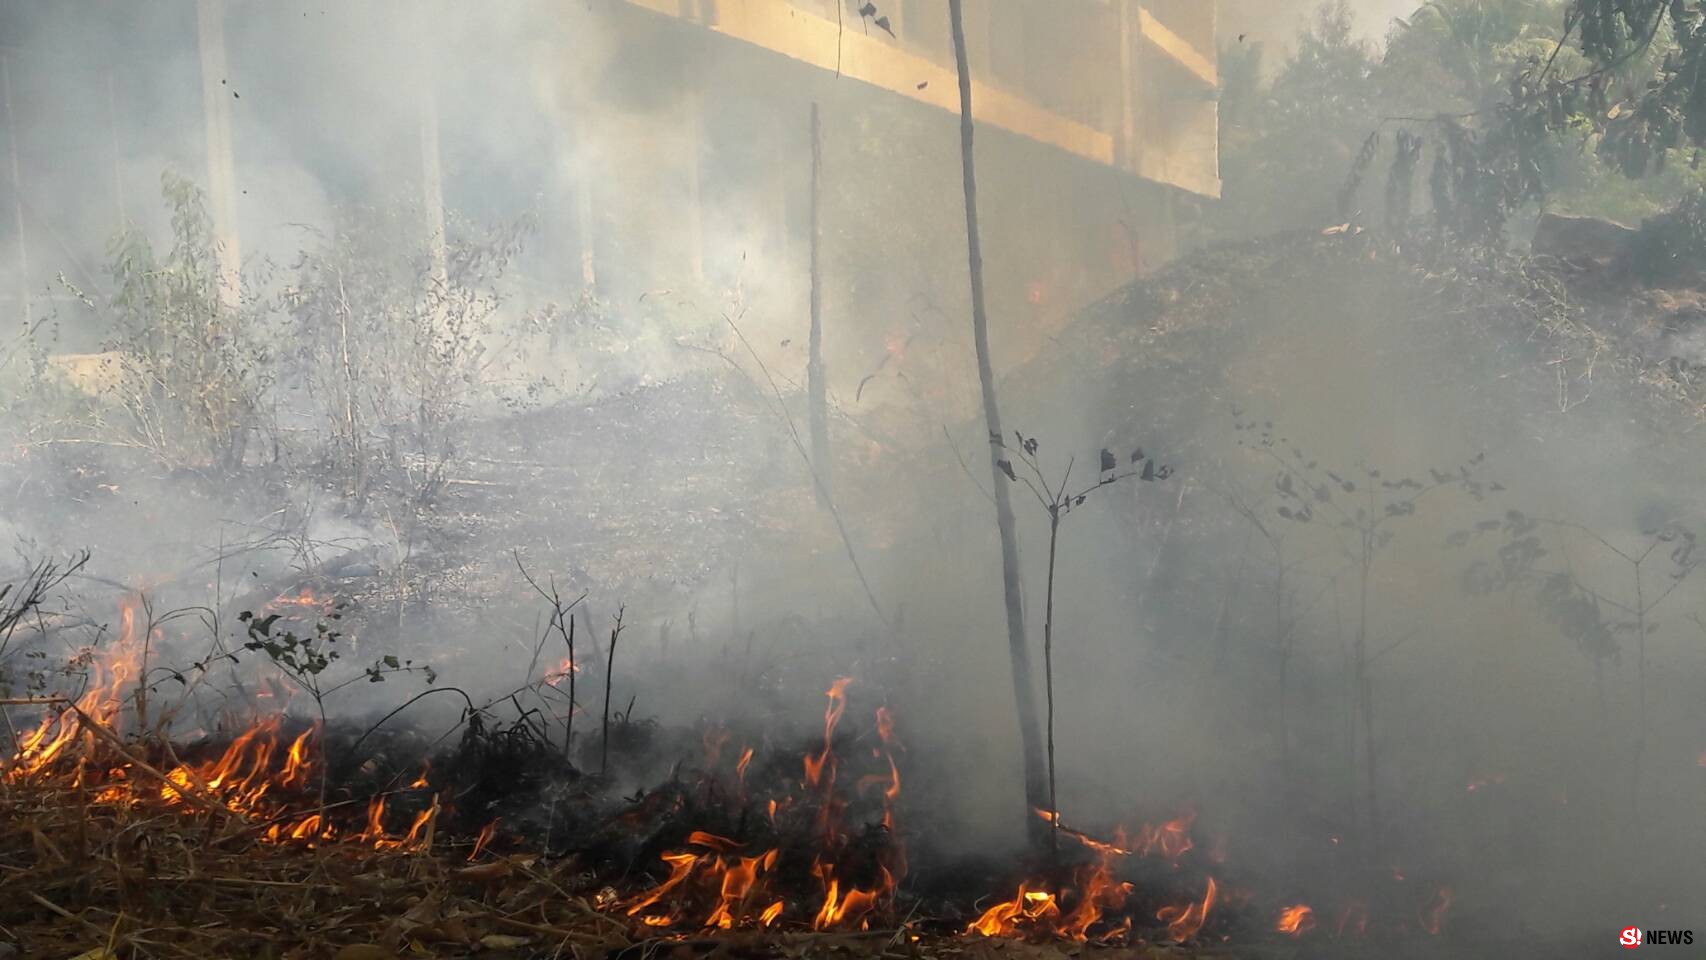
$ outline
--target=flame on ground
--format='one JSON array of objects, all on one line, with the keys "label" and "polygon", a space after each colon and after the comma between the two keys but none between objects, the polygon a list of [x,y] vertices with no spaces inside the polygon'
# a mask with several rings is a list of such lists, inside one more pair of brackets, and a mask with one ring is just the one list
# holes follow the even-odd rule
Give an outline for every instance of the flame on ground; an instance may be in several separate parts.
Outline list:
[{"label": "flame on ground", "polygon": [[474,844],[467,859],[471,862],[476,861],[489,845],[494,837],[500,820],[495,819],[488,823],[479,831]]},{"label": "flame on ground", "polygon": [[1156,914],[1156,918],[1168,926],[1169,935],[1174,941],[1182,942],[1192,939],[1203,927],[1217,898],[1217,884],[1211,876],[1207,881],[1205,894],[1201,900],[1178,906],[1162,907]]},{"label": "flame on ground", "polygon": [[[841,821],[850,800],[836,785],[840,761],[834,750],[835,733],[846,711],[850,678],[838,678],[827,691],[822,745],[807,751],[803,759],[802,794],[765,797],[761,809],[772,828],[778,826],[778,818],[797,807],[810,812],[811,833],[816,849],[809,872],[823,891],[810,920],[815,930],[867,928],[872,917],[892,906],[898,883],[906,874],[905,851],[898,837],[897,810],[902,781],[892,751],[900,748],[889,711],[878,708],[876,722],[882,746],[871,752],[887,771],[860,777],[854,784],[856,793],[880,795],[885,838],[875,863],[866,863],[857,871],[866,882],[851,881],[843,859],[849,848],[849,834]],[[783,853],[777,848],[747,856],[740,841],[702,830],[690,833],[683,849],[667,851],[661,858],[669,875],[651,889],[609,905],[648,926],[665,928],[695,925],[704,929],[741,929],[769,926],[781,919],[787,903],[770,889]],[[703,735],[707,769],[717,768],[730,735],[723,728],[710,728]],[[747,802],[747,777],[755,751],[746,746],[733,766],[737,794],[744,809]]]},{"label": "flame on ground", "polygon": [[1122,916],[1117,923],[1108,924],[1103,920],[1110,912],[1123,909],[1132,891],[1132,884],[1116,880],[1112,864],[1117,858],[1129,854],[1112,845],[1102,844],[1094,848],[1100,855],[1095,863],[1079,869],[1072,888],[1056,892],[1049,890],[1046,883],[1034,880],[1021,883],[1013,899],[989,908],[966,928],[966,932],[991,937],[1052,937],[1084,942],[1113,942],[1125,939],[1130,933],[1130,918]]},{"label": "flame on ground", "polygon": [[[780,916],[784,901],[767,897],[767,877],[775,867],[780,851],[773,849],[753,857],[724,857],[723,853],[740,847],[734,841],[697,831],[689,837],[690,845],[705,847],[714,852],[674,851],[663,854],[661,860],[670,866],[670,874],[660,885],[615,905],[647,926],[666,927],[680,922],[687,901],[683,894],[700,889],[716,891],[716,904],[703,919],[701,926],[713,929],[733,929],[744,926],[767,927]],[[653,906],[663,906],[661,913],[652,911]]]},{"label": "flame on ground", "polygon": [[[269,842],[338,840],[336,827],[324,814],[313,810],[323,764],[320,758],[322,731],[317,724],[293,733],[283,713],[267,715],[249,721],[214,758],[182,761],[169,749],[170,764],[139,767],[137,756],[112,747],[135,723],[135,711],[142,709],[137,683],[142,671],[144,646],[138,621],[139,598],[121,605],[119,636],[106,651],[85,650],[75,659],[88,665],[88,688],[64,709],[48,712],[34,729],[21,736],[0,777],[10,783],[50,782],[77,787],[96,781],[94,804],[125,807],[154,802],[185,811],[220,806],[238,817],[266,825],[260,837]],[[371,802],[364,831],[347,838],[383,850],[418,852],[429,848],[438,813],[437,802],[415,816],[407,832],[395,836],[385,829],[386,800],[379,796]],[[412,787],[425,788],[426,769]]]},{"label": "flame on ground", "polygon": [[[318,725],[301,728],[280,713],[253,719],[215,755],[181,760],[166,747],[172,762],[155,769],[117,746],[144,662],[136,603],[124,605],[118,639],[101,654],[84,652],[91,682],[70,706],[47,714],[34,729],[20,736],[17,749],[0,771],[5,783],[50,782],[97,788],[94,803],[116,806],[159,804],[189,812],[212,804],[265,827],[263,840],[280,843],[349,842],[382,851],[416,854],[432,850],[443,809],[436,795],[424,807],[392,808],[389,794],[372,797],[360,825],[336,823],[314,799],[325,771],[323,732]],[[669,875],[653,887],[625,898],[613,891],[600,908],[619,910],[648,928],[763,929],[782,921],[789,902],[776,887],[784,874],[795,883],[809,873],[822,897],[799,905],[798,921],[819,929],[861,929],[894,919],[896,890],[908,871],[897,818],[902,785],[896,754],[903,749],[888,708],[874,709],[875,742],[844,761],[850,771],[858,760],[861,776],[843,778],[834,738],[848,706],[849,678],[838,678],[826,691],[822,744],[804,752],[803,778],[750,803],[776,831],[791,823],[810,826],[809,872],[802,857],[783,871],[784,851],[768,842],[750,851],[742,841],[705,830],[690,832],[683,847],[661,855]],[[1013,899],[987,907],[965,932],[988,937],[1056,938],[1080,942],[1120,942],[1130,940],[1132,884],[1118,879],[1115,867],[1121,857],[1158,857],[1173,865],[1193,849],[1194,812],[1106,840],[1064,825],[1056,812],[1038,809],[1036,814],[1094,856],[1064,886],[1031,879],[1019,884]],[[1225,895],[1211,876],[1200,899],[1163,906],[1154,914],[1175,942],[1196,939]],[[1453,902],[1452,890],[1442,887],[1415,912],[1421,930],[1438,935]],[[1275,932],[1299,938],[1319,922],[1311,906],[1283,906],[1273,924]],[[755,750],[745,745],[732,765],[735,791],[744,813]],[[714,776],[731,734],[721,727],[704,732],[708,776]],[[1369,921],[1366,905],[1354,904],[1337,916],[1336,934],[1363,933]],[[863,835],[843,822],[852,804],[880,802],[881,820],[863,824]],[[499,824],[495,819],[481,828],[466,859],[476,861],[488,850]],[[430,791],[430,767],[425,765],[404,792]]]},{"label": "flame on ground", "polygon": [[1313,909],[1307,905],[1298,904],[1286,907],[1281,912],[1273,928],[1278,932],[1296,937],[1308,932],[1316,926]]},{"label": "flame on ground", "polygon": [[1196,848],[1191,833],[1196,817],[1195,811],[1188,811],[1179,817],[1158,825],[1143,824],[1133,837],[1128,837],[1124,828],[1117,829],[1113,841],[1102,840],[1082,831],[1066,826],[1057,814],[1041,808],[1035,808],[1035,814],[1052,825],[1060,834],[1069,837],[1092,851],[1117,856],[1158,856],[1175,865],[1185,853]]},{"label": "flame on ground", "polygon": [[1033,888],[1029,882],[1022,882],[1013,900],[989,908],[966,928],[966,933],[976,933],[989,937],[1021,937],[1038,928],[1052,930],[1060,915],[1055,895],[1046,890]]},{"label": "flame on ground", "polygon": [[282,594],[269,601],[263,609],[274,612],[280,608],[300,608],[325,614],[332,612],[336,605],[336,598],[316,592],[312,586],[303,583],[294,594]]}]

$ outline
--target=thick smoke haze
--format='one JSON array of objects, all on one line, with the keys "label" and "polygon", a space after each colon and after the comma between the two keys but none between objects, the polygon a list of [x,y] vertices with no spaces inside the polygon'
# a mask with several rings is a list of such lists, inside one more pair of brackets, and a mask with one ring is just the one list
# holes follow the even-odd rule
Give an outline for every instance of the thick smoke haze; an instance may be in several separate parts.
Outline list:
[{"label": "thick smoke haze", "polygon": [[[1021,768],[968,295],[958,127],[950,115],[618,3],[222,3],[224,54],[244,306],[259,345],[236,382],[257,384],[254,428],[230,478],[205,454],[171,461],[149,408],[91,356],[130,353],[117,234],[129,227],[165,262],[177,236],[162,174],[211,187],[198,4],[0,3],[18,217],[0,225],[0,306],[19,338],[5,350],[9,416],[0,535],[15,567],[87,546],[94,557],[57,606],[65,625],[30,640],[47,663],[110,633],[122,599],[144,592],[155,609],[206,608],[161,630],[165,654],[192,661],[241,635],[236,616],[305,590],[336,601],[358,658],[407,657],[479,697],[500,695],[560,654],[532,578],[574,600],[597,664],[622,609],[614,700],[665,727],[727,722],[785,744],[814,735],[829,680],[852,675],[857,709],[892,706],[912,756],[932,847],[999,857],[1021,846]],[[1466,279],[1437,291],[1364,236],[1245,238],[1250,255],[1198,253],[1212,199],[1124,174],[994,129],[978,140],[993,346],[1007,428],[1037,439],[1043,475],[1092,493],[1062,524],[1052,595],[1059,798],[1068,822],[1097,830],[1194,813],[1239,885],[1287,897],[1355,895],[1354,884],[1304,875],[1343,866],[1369,792],[1386,824],[1374,871],[1411,877],[1416,901],[1449,887],[1465,928],[1544,930],[1546,943],[1599,943],[1663,901],[1677,925],[1706,926],[1703,579],[1663,527],[1706,523],[1693,425],[1609,359],[1555,352]],[[808,385],[813,104],[821,121],[821,263],[833,513],[812,488]],[[1015,483],[1026,606],[1039,674],[1050,516]],[[1225,0],[1216,29],[1283,49],[1318,3]],[[1378,783],[1359,781],[1350,657],[1359,635],[1372,653]],[[1615,654],[1595,650],[1544,592],[1545,574],[1565,571],[1615,635]],[[419,692],[409,676],[329,699],[334,714],[367,722]],[[1095,487],[1098,453],[1140,447],[1167,475]],[[418,358],[397,324],[450,314],[468,325]],[[1352,5],[1370,41],[1416,4],[1368,0]],[[1282,476],[1307,484],[1314,523],[1280,519]],[[457,720],[446,696],[412,714],[434,732]],[[623,772],[633,789],[671,771],[672,756]],[[370,377],[339,380],[362,328]],[[383,482],[342,464],[386,463]],[[421,305],[387,313],[384,293]]]},{"label": "thick smoke haze", "polygon": [[[1323,9],[1322,0],[1228,0],[1221,5],[1219,13],[1219,30],[1223,42],[1234,41],[1239,37],[1283,47],[1289,45],[1300,24]],[[1394,18],[1411,16],[1419,7],[1409,0],[1355,0],[1345,5],[1356,18],[1360,32],[1372,40],[1383,40]]]}]

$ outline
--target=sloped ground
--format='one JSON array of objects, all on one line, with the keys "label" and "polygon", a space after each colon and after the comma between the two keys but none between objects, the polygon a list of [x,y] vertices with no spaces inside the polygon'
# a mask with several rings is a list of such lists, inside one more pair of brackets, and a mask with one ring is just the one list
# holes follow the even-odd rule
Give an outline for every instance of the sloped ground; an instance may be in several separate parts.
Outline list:
[{"label": "sloped ground", "polygon": [[[1488,442],[1487,410],[1494,409],[1503,433],[1557,436],[1589,426],[1601,412],[1636,403],[1645,428],[1686,429],[1706,412],[1700,344],[1706,341],[1706,293],[1690,289],[1647,289],[1626,278],[1551,258],[1417,245],[1403,247],[1370,235],[1301,233],[1208,248],[1094,305],[1058,339],[1058,348],[1010,374],[1003,393],[1008,417],[1069,424],[1075,443],[1094,444],[1132,424],[1168,439],[1180,457],[1235,406],[1294,422],[1318,422],[1353,435],[1374,456],[1419,410],[1456,428],[1465,442]],[[1332,408],[1369,404],[1360,414]]]},{"label": "sloped ground", "polygon": [[[1693,358],[1706,340],[1706,300],[1698,291],[1649,289],[1553,259],[1393,244],[1370,235],[1306,233],[1206,249],[1090,308],[1045,351],[1004,377],[1001,395],[1008,427],[1041,437],[1053,453],[1144,443],[1188,476],[1218,455],[1234,409],[1317,430],[1308,442],[1321,456],[1377,462],[1464,458],[1479,448],[1546,457],[1559,445],[1644,436],[1648,474],[1693,453],[1659,441],[1691,427],[1706,410],[1706,393]],[[525,599],[509,551],[612,604],[625,600],[644,617],[680,617],[702,591],[740,582],[762,594],[764,577],[785,574],[804,556],[829,576],[851,578],[834,525],[814,501],[808,474],[773,395],[735,371],[717,368],[588,403],[554,406],[475,425],[440,509],[440,521],[455,537],[437,554],[460,564],[463,586],[477,594]],[[986,484],[977,424],[904,427],[851,409],[834,422],[839,504],[868,563],[938,533],[948,517],[982,510],[970,483]],[[958,438],[952,457],[940,429]],[[961,523],[954,537],[982,531]]]}]

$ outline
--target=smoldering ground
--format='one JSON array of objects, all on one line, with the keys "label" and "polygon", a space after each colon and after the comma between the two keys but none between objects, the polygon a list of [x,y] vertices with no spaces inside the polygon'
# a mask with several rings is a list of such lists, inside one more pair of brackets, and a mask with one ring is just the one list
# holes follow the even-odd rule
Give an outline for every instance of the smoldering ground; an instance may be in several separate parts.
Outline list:
[{"label": "smoldering ground", "polygon": [[[324,399],[279,344],[267,448],[237,480],[165,465],[138,446],[91,443],[37,406],[25,408],[6,524],[23,557],[92,546],[96,558],[63,603],[99,629],[119,592],[146,591],[160,609],[200,604],[233,616],[308,585],[337,599],[361,649],[409,657],[468,688],[501,690],[539,655],[544,604],[522,569],[573,597],[596,649],[626,604],[614,698],[671,727],[711,722],[779,727],[778,740],[811,738],[829,680],[850,674],[859,706],[892,706],[948,849],[1005,851],[1020,841],[1020,763],[968,331],[954,130],[938,116],[887,105],[826,79],[794,91],[782,65],[708,51],[684,33],[641,44],[631,16],[595,7],[526,4],[494,11],[276,6],[230,14],[231,94],[245,190],[238,202],[256,309],[265,312],[304,288],[295,264],[374,206],[422,232],[420,117],[436,112],[451,240],[477,247],[475,224],[529,221],[517,251],[494,276],[477,375],[426,468],[410,460],[359,509],[314,446]],[[1046,477],[1094,485],[1100,451],[1145,451],[1171,475],[1099,489],[1065,521],[1055,575],[1054,688],[1060,807],[1070,823],[1100,832],[1191,812],[1228,873],[1269,898],[1353,902],[1358,893],[1318,876],[1359,856],[1420,910],[1449,887],[1457,920],[1472,930],[1511,924],[1591,939],[1638,912],[1702,902],[1697,804],[1706,726],[1692,702],[1702,671],[1692,558],[1664,539],[1637,595],[1629,564],[1670,524],[1697,528],[1696,453],[1672,438],[1683,419],[1614,367],[1544,346],[1497,301],[1419,282],[1400,254],[1363,240],[1289,236],[1256,248],[1238,269],[1208,254],[1095,304],[1073,261],[1107,262],[1130,198],[1114,180],[1009,138],[989,137],[986,219],[1007,426],[1035,440]],[[100,348],[112,285],[101,266],[115,219],[130,219],[164,248],[170,224],[153,188],[162,168],[202,165],[192,14],[91,7],[8,12],[21,40],[14,123],[30,152],[31,210],[66,210],[65,226],[16,283],[43,290],[61,353]],[[837,405],[832,516],[817,506],[802,449],[806,266],[799,248],[810,163],[771,172],[761,159],[810,153],[803,120],[814,98],[822,107],[834,205],[827,234],[830,384]],[[1048,519],[1016,485],[1032,634],[1041,630]],[[1381,527],[1368,580],[1359,580],[1354,518],[1410,501],[1410,478],[1429,491]],[[1360,631],[1371,653],[1372,734],[1353,727],[1349,648]],[[1545,578],[1565,571],[1604,633],[1558,621]],[[333,708],[355,718],[382,715],[415,690],[390,683],[360,688]],[[1284,479],[1333,481],[1308,524],[1281,516]],[[1028,229],[1043,207],[1068,228],[1063,250]],[[111,397],[72,398],[98,425],[123,416]],[[182,624],[167,646],[193,660],[209,639]],[[582,191],[603,229],[588,258]],[[327,575],[327,564],[359,554],[361,577]],[[1664,595],[1635,635],[1625,612]],[[1509,573],[1495,590],[1471,589],[1486,566]],[[720,77],[723,87],[690,92],[689,70]],[[1371,749],[1380,758],[1372,787],[1358,779]],[[693,96],[707,130],[683,132]],[[581,300],[588,261],[598,294]]]}]

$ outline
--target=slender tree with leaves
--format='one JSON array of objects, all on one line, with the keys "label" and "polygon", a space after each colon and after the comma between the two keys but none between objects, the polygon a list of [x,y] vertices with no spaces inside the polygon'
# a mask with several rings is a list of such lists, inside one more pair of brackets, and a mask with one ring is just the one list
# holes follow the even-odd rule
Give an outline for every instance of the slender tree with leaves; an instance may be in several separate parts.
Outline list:
[{"label": "slender tree with leaves", "polygon": [[[1077,458],[1070,458],[1058,481],[1049,481],[1038,459],[1040,441],[1034,437],[1028,438],[1016,431],[1014,435],[1018,443],[1008,458],[998,461],[997,466],[1010,482],[1024,484],[1048,518],[1049,538],[1044,617],[1044,663],[1045,671],[1047,779],[1051,850],[1057,849],[1060,819],[1057,791],[1055,731],[1055,692],[1053,662],[1054,610],[1057,554],[1063,520],[1074,510],[1083,506],[1096,493],[1126,480],[1136,478],[1149,482],[1168,479],[1172,472],[1170,467],[1157,465],[1138,447],[1124,466],[1112,451],[1104,448],[1099,455],[1099,470],[1095,482],[1074,491],[1070,486]],[[1015,460],[1023,469],[1023,473],[1014,467]]]}]

